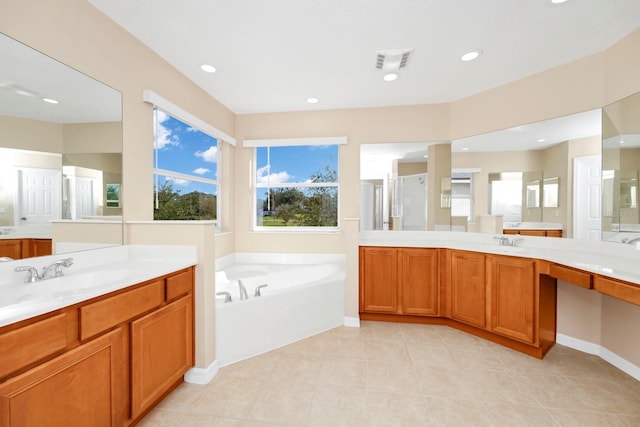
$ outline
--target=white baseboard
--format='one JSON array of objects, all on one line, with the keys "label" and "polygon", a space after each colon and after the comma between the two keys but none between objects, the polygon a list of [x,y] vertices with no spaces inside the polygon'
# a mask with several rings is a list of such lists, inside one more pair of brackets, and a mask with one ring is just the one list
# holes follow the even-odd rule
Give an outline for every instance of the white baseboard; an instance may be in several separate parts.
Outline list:
[{"label": "white baseboard", "polygon": [[565,335],[561,334],[556,334],[556,341],[557,343],[586,353],[596,355],[631,376],[640,381],[640,367],[635,365],[627,360],[600,345]]},{"label": "white baseboard", "polygon": [[359,317],[349,317],[345,316],[344,319],[344,326],[349,327],[360,327],[360,321]]},{"label": "white baseboard", "polygon": [[196,384],[204,385],[209,383],[215,376],[218,372],[219,369],[217,361],[213,361],[210,365],[205,368],[200,368],[194,367],[190,369],[185,373],[184,377],[184,381],[189,383]]}]

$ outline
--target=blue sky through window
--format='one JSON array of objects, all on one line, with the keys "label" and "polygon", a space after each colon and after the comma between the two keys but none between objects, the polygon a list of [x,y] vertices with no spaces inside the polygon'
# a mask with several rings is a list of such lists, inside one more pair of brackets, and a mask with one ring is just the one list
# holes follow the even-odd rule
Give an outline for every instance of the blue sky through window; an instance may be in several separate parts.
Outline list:
[{"label": "blue sky through window", "polygon": [[[326,165],[337,172],[338,168],[338,145],[327,146],[321,145],[307,145],[302,146],[270,147],[270,160],[267,159],[267,147],[261,147],[257,149],[257,184],[264,184],[268,182],[272,186],[284,183],[307,183],[314,172],[323,172]],[[271,164],[269,170],[269,160]]]},{"label": "blue sky through window", "polygon": [[[195,177],[217,180],[218,164],[218,148],[216,138],[190,126],[158,109],[156,110],[157,118],[157,123],[155,143],[155,148],[159,149],[157,168],[177,172]],[[175,190],[180,190],[180,194],[187,194],[196,191],[212,194],[216,189],[210,184],[170,177],[161,177],[161,182],[166,180],[171,182]]]}]

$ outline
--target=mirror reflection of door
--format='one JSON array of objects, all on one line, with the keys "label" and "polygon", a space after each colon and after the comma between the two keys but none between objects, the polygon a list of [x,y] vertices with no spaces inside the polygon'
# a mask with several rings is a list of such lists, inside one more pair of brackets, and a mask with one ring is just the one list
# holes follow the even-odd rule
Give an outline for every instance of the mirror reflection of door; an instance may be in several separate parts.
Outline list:
[{"label": "mirror reflection of door", "polygon": [[573,237],[577,239],[596,240],[601,240],[601,222],[602,218],[601,199],[601,155],[588,155],[574,158],[574,189],[573,193],[574,197],[573,206],[574,212]]},{"label": "mirror reflection of door", "polygon": [[59,170],[39,169],[33,169],[23,168],[18,170],[18,181],[19,189],[17,193],[18,198],[15,224],[24,225],[43,225],[48,223],[53,220],[61,219],[61,174]]}]

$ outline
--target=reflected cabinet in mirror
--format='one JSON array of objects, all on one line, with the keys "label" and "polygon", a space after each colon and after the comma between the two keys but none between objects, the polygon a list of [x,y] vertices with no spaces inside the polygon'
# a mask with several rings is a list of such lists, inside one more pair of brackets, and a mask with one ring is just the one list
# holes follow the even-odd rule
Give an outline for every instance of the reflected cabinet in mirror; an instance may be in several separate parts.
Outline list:
[{"label": "reflected cabinet in mirror", "polygon": [[363,144],[360,148],[360,230],[401,230],[406,231],[429,230],[450,230],[450,211],[451,189],[448,185],[450,173],[450,144],[439,142],[425,142],[423,143],[393,143]]},{"label": "reflected cabinet in mirror", "polygon": [[579,218],[590,217],[589,204],[576,198],[577,194],[586,191],[581,186],[587,182],[580,174],[594,172],[585,165],[594,165],[599,175],[601,150],[601,110],[594,110],[568,116],[453,141],[451,145],[452,184],[463,176],[469,190],[460,192],[458,197],[452,190],[451,212],[453,228],[476,232],[516,234],[561,237],[574,237],[578,234],[589,236],[588,224]]},{"label": "reflected cabinet in mirror", "polygon": [[602,236],[603,240],[634,244],[640,241],[640,215],[638,205],[638,199],[639,193],[638,184],[640,165],[640,94],[635,94],[603,108],[602,124],[603,128],[602,139],[603,150],[602,157]]},{"label": "reflected cabinet in mirror", "polygon": [[[0,248],[10,246],[10,242],[32,239],[45,240],[54,238],[54,252],[62,252],[73,247],[72,242],[81,242],[83,247],[108,244],[122,244],[122,205],[119,199],[117,205],[108,203],[109,192],[106,185],[122,185],[122,131],[121,93],[15,40],[0,34],[0,56],[3,66],[0,71]],[[83,222],[93,225],[110,223],[109,233],[93,232]],[[31,253],[26,249],[21,255],[43,255],[47,253]],[[11,256],[1,252],[0,256]]]}]

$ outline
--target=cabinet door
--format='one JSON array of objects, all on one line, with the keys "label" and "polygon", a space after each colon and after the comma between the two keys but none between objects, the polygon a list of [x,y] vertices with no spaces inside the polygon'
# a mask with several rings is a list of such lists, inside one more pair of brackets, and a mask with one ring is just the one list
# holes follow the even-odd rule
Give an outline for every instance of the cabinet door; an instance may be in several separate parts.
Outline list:
[{"label": "cabinet door", "polygon": [[132,322],[131,366],[132,370],[132,414],[134,418],[151,406],[167,391],[180,381],[184,374],[193,364],[193,315],[192,298],[190,294],[160,309]]},{"label": "cabinet door", "polygon": [[362,310],[368,312],[393,313],[398,312],[398,264],[397,255],[398,251],[396,248],[376,247],[363,247],[360,252],[361,258],[361,288]]},{"label": "cabinet door", "polygon": [[31,248],[30,255],[31,257],[51,255],[52,253],[52,239],[33,239],[31,243]]},{"label": "cabinet door", "polygon": [[123,420],[122,375],[122,332],[118,329],[76,348],[7,381],[0,386],[0,426],[122,426]]},{"label": "cabinet door", "polygon": [[535,338],[534,333],[534,322],[535,262],[530,259],[502,256],[491,256],[490,284],[491,300],[491,319],[490,330],[496,333],[528,343],[533,343]]},{"label": "cabinet door", "polygon": [[21,259],[29,255],[23,253],[23,246],[26,251],[26,245],[23,245],[24,242],[20,239],[0,239],[0,257],[9,257],[13,259]]},{"label": "cabinet door", "polygon": [[479,253],[459,251],[452,251],[451,256],[451,317],[456,320],[464,322],[482,328],[486,328],[486,274],[485,255]]},{"label": "cabinet door", "polygon": [[402,249],[402,312],[406,314],[437,316],[439,312],[438,249]]}]

